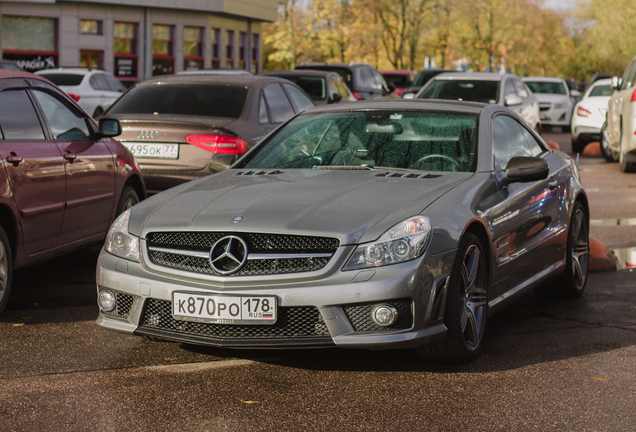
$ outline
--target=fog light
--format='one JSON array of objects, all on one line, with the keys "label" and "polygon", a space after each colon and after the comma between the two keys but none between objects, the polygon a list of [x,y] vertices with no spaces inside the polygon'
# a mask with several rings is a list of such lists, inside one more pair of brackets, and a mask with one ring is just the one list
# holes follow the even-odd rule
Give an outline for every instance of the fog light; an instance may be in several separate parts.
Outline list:
[{"label": "fog light", "polygon": [[373,310],[371,314],[373,320],[377,325],[384,326],[389,326],[393,324],[397,321],[397,310],[393,306],[387,305],[377,305]]},{"label": "fog light", "polygon": [[102,311],[108,312],[114,309],[116,305],[116,297],[112,292],[108,291],[100,291],[98,298],[98,305]]}]

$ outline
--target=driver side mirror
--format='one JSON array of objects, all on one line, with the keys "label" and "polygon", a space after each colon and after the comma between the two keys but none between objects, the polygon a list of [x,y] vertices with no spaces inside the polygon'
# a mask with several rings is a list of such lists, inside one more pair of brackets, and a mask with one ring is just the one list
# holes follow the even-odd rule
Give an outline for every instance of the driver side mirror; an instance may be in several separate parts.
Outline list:
[{"label": "driver side mirror", "polygon": [[396,89],[396,87],[394,83],[390,82],[388,82],[387,85],[388,88],[390,93],[393,93]]},{"label": "driver side mirror", "polygon": [[548,177],[549,171],[549,165],[547,161],[539,157],[512,157],[507,164],[505,171],[508,183],[517,182],[526,182],[542,180]]},{"label": "driver side mirror", "polygon": [[505,98],[505,103],[504,101],[505,106],[513,106],[520,105],[524,102],[523,101],[520,96],[514,95],[510,95]]},{"label": "driver side mirror", "polygon": [[120,120],[114,119],[103,118],[99,120],[99,132],[100,138],[109,137],[114,137],[118,136],[122,133],[122,129],[121,125]]},{"label": "driver side mirror", "polygon": [[613,76],[611,79],[611,88],[614,90],[618,90],[622,83],[622,78],[621,78],[617,76]]},{"label": "driver side mirror", "polygon": [[577,90],[571,90],[570,93],[571,96],[576,98],[581,97],[581,93]]}]

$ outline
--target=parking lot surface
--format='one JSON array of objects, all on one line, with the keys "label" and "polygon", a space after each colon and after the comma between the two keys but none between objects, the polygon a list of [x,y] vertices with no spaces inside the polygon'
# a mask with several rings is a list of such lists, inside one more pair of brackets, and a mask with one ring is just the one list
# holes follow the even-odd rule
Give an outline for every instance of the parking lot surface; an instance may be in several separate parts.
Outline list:
[{"label": "parking lot surface", "polygon": [[[590,275],[585,295],[579,300],[540,300],[532,293],[489,320],[484,350],[478,360],[468,365],[452,366],[423,362],[411,351],[313,350],[224,350],[150,341],[106,331],[96,326],[95,264],[98,252],[93,247],[40,265],[16,271],[12,296],[0,324],[0,423],[2,431],[83,431],[87,430],[140,431],[376,430],[489,431],[633,431],[636,420],[636,271],[631,268]],[[621,174],[617,166],[597,157],[580,157],[581,176],[591,202],[591,237],[620,252],[636,246],[636,225],[612,223],[602,221],[636,219],[636,175]],[[556,141],[569,152],[569,134],[545,133],[544,138]]]}]

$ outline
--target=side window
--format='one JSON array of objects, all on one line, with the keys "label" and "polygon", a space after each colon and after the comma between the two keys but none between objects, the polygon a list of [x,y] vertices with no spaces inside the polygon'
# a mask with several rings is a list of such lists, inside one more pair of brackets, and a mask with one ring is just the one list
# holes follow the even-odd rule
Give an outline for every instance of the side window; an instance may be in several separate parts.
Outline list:
[{"label": "side window", "polygon": [[[333,98],[333,95],[341,93],[337,83],[337,80],[333,77],[335,76],[330,76],[326,79],[328,79],[328,92],[330,97]],[[343,97],[344,99],[344,95],[342,95]]]},{"label": "side window", "polygon": [[513,95],[517,95],[512,79],[508,79],[506,82],[504,90],[504,97],[507,97]]},{"label": "side window", "polygon": [[110,91],[117,92],[123,92],[124,88],[123,84],[121,84],[118,80],[113,77],[109,75],[104,74],[100,76],[102,76],[106,82],[108,87],[109,92]]},{"label": "side window", "polygon": [[525,138],[528,145],[528,148],[531,156],[538,156],[546,150],[542,146],[526,128],[522,126],[520,126],[521,131]]},{"label": "side window", "polygon": [[368,89],[373,88],[374,88],[374,82],[373,77],[371,74],[370,70],[364,68],[359,71],[360,77],[361,86],[360,87]]},{"label": "side window", "polygon": [[343,95],[343,100],[346,99],[350,98],[351,94],[349,89],[348,88],[342,80],[343,79],[336,79],[337,86],[338,88],[338,92]]},{"label": "side window", "polygon": [[45,135],[35,109],[24,88],[15,90],[7,90],[0,92],[0,126],[5,140],[41,140],[45,139]]},{"label": "side window", "polygon": [[374,88],[378,90],[382,90],[384,87],[384,80],[381,74],[375,70],[374,69],[370,69],[371,73],[373,77],[374,84]]},{"label": "side window", "polygon": [[109,89],[108,84],[102,75],[103,74],[95,74],[90,77],[89,82],[90,86],[95,90],[101,90],[108,91]]},{"label": "side window", "polygon": [[509,161],[512,157],[521,156],[534,156],[523,133],[523,128],[516,120],[507,116],[501,115],[494,118],[493,123],[493,149],[495,158],[502,169],[506,168]]},{"label": "side window", "polygon": [[315,105],[304,93],[294,86],[289,84],[283,84],[284,87],[289,94],[294,104],[299,112],[307,109]]},{"label": "side window", "polygon": [[517,93],[520,97],[524,99],[528,97],[528,93],[525,86],[520,80],[514,79],[512,81],[516,89]]},{"label": "side window", "polygon": [[259,122],[260,124],[264,124],[269,123],[269,118],[268,114],[265,100],[263,95],[260,96],[259,109]]},{"label": "side window", "polygon": [[33,92],[43,110],[51,129],[53,135],[53,139],[57,141],[93,141],[84,116],[77,111],[70,108],[64,103],[52,95],[34,88]]},{"label": "side window", "polygon": [[270,113],[272,117],[272,123],[282,123],[295,115],[294,110],[287,96],[279,84],[270,84],[264,88],[264,92],[267,103],[270,109]]}]

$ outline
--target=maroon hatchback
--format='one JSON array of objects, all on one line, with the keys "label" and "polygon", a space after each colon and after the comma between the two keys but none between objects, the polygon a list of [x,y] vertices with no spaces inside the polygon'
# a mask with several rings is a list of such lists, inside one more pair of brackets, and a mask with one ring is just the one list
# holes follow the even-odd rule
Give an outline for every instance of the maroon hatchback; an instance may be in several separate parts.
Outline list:
[{"label": "maroon hatchback", "polygon": [[103,120],[98,124],[61,90],[47,80],[27,72],[0,70],[0,155],[3,167],[0,171],[0,313],[4,310],[8,301],[13,269],[51,258],[93,243],[103,242],[110,225],[117,215],[146,197],[144,182],[131,153],[122,145],[111,138],[121,133],[121,126],[117,120]]}]

